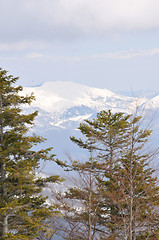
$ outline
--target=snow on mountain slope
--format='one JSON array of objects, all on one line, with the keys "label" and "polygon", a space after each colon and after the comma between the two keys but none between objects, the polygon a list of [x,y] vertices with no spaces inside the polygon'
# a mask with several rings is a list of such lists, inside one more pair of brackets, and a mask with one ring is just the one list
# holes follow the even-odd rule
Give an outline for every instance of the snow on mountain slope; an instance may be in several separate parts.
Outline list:
[{"label": "snow on mountain slope", "polygon": [[146,103],[146,108],[149,109],[155,109],[159,108],[159,95],[156,96],[149,100],[147,104]]},{"label": "snow on mountain slope", "polygon": [[[74,106],[80,106],[84,105],[85,106],[100,109],[106,105],[107,106],[120,108],[124,107],[124,108],[128,107],[131,108],[135,99],[130,97],[126,97],[118,95],[106,89],[91,88],[86,86],[71,82],[46,82],[39,87],[30,87],[24,88],[24,92],[27,93],[33,92],[36,97],[36,102],[34,102],[32,106],[36,107],[36,106],[47,112],[59,112],[65,110]],[[127,106],[123,105],[126,104]]]},{"label": "snow on mountain slope", "polygon": [[[28,87],[24,88],[24,93],[27,94],[33,92],[37,100],[32,103],[31,107],[35,109],[37,108],[40,112],[39,123],[41,119],[47,116],[50,118],[49,123],[52,126],[56,126],[64,128],[69,126],[69,121],[76,122],[81,122],[83,119],[91,117],[94,114],[102,110],[112,109],[113,111],[117,111],[130,112],[138,105],[144,104],[147,100],[143,98],[139,99],[118,95],[106,89],[91,88],[84,85],[79,84],[71,82],[46,82],[38,87]],[[45,122],[45,118],[40,123]]]},{"label": "snow on mountain slope", "polygon": [[[44,84],[38,87],[25,87],[22,94],[30,94],[32,91],[37,99],[29,107],[25,107],[24,110],[27,113],[31,111],[38,110],[39,114],[35,121],[35,128],[31,130],[47,139],[47,141],[40,146],[45,148],[53,146],[54,148],[54,153],[56,153],[58,158],[66,160],[66,152],[78,157],[82,154],[84,150],[80,149],[69,140],[70,136],[80,136],[80,131],[76,131],[80,123],[85,119],[91,119],[96,117],[97,112],[110,109],[114,112],[121,112],[132,113],[138,106],[140,111],[140,109],[144,109],[152,116],[152,111],[157,111],[153,122],[152,128],[154,131],[153,137],[151,143],[155,146],[159,141],[159,110],[157,110],[159,106],[159,95],[151,99],[128,97],[116,94],[106,89],[91,88],[80,84],[69,82],[45,82]],[[55,164],[49,163],[45,169],[46,172],[53,172],[58,174],[59,169]]]}]

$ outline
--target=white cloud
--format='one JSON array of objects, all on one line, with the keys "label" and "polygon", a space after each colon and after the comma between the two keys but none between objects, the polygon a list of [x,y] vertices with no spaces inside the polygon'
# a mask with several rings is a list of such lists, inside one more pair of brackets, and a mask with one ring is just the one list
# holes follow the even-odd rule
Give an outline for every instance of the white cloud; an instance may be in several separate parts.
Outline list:
[{"label": "white cloud", "polygon": [[28,58],[32,59],[36,59],[43,58],[45,56],[43,54],[39,53],[30,53],[32,54],[28,54],[27,57]]},{"label": "white cloud", "polygon": [[136,57],[153,56],[157,54],[159,54],[159,48],[155,48],[157,49],[141,50],[139,50],[135,51],[137,50],[121,51],[116,52],[112,53],[100,54],[93,55],[89,57],[92,59],[130,59]]},{"label": "white cloud", "polygon": [[135,50],[131,49],[127,51],[122,51],[112,52],[101,54],[97,54],[86,56],[57,56],[47,55],[40,53],[31,53],[26,56],[28,58],[33,59],[37,59],[42,61],[56,62],[62,62],[60,61],[67,62],[79,62],[87,60],[88,62],[88,60],[113,59],[131,59],[135,57],[144,57],[148,56],[148,57],[156,55],[159,55],[159,48],[154,48],[156,49],[142,50]]},{"label": "white cloud", "polygon": [[11,43],[13,42],[7,43],[0,43],[0,52],[4,52],[19,51],[19,52],[21,51],[33,49],[35,50],[38,49],[43,49],[47,46],[44,43],[31,41],[22,41],[18,42],[15,42]]},{"label": "white cloud", "polygon": [[54,38],[59,38],[64,39],[67,37],[77,37],[83,35],[91,35],[110,34],[133,31],[131,32],[144,31],[155,29],[159,29],[159,0],[29,0],[25,1],[19,0],[6,0],[1,2],[1,13],[0,17],[1,37],[1,41],[9,41],[13,38],[16,42],[19,39],[45,39],[50,40]]},{"label": "white cloud", "polygon": [[154,28],[159,28],[159,0],[30,0],[25,3],[25,9],[33,14],[37,13],[36,17],[46,24],[50,26],[72,27],[73,29],[77,29],[87,34],[100,31],[110,31],[114,30],[125,31],[148,30]]}]

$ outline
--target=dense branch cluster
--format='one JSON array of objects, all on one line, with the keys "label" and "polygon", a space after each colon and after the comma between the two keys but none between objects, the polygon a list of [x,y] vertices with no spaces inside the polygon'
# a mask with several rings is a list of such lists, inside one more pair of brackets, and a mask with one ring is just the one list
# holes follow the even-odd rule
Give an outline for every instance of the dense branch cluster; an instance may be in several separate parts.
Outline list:
[{"label": "dense branch cluster", "polygon": [[[54,160],[54,155],[49,153],[52,148],[42,149],[38,151],[33,150],[33,146],[44,141],[42,137],[34,135],[30,136],[28,135],[29,127],[33,125],[33,119],[37,116],[37,112],[26,115],[22,113],[21,104],[30,104],[34,99],[33,95],[24,97],[19,95],[19,92],[22,91],[22,87],[13,87],[12,85],[18,80],[10,75],[8,76],[5,70],[0,69],[0,239],[34,239],[38,232],[43,232],[46,234],[51,234],[51,228],[49,229],[47,225],[47,217],[52,216],[54,212],[52,207],[46,205],[46,198],[41,195],[42,187],[51,179],[49,178],[41,179],[36,177],[36,172],[40,166],[40,161]],[[52,179],[54,183],[59,180],[58,176]]]}]

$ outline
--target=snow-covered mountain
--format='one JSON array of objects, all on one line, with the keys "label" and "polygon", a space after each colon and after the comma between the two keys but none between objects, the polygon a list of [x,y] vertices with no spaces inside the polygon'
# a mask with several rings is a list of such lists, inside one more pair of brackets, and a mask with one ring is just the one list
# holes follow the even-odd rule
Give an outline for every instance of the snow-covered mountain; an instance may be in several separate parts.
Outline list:
[{"label": "snow-covered mountain", "polygon": [[125,112],[130,113],[134,111],[136,107],[141,108],[146,110],[153,119],[155,113],[155,120],[153,124],[153,129],[155,129],[155,134],[154,139],[159,139],[158,121],[159,117],[159,95],[152,98],[153,99],[141,98],[137,98],[119,95],[112,92],[106,89],[93,88],[83,85],[71,82],[46,82],[40,86],[36,87],[25,87],[22,94],[30,94],[32,91],[37,99],[30,106],[25,108],[24,111],[28,112],[35,110],[39,110],[39,115],[35,122],[36,127],[32,130],[48,139],[44,146],[54,146],[54,152],[57,153],[57,157],[64,158],[66,152],[76,153],[78,148],[72,144],[68,137],[80,134],[77,130],[78,124],[85,119],[92,118],[96,118],[96,113],[102,110],[106,110],[110,109],[114,112]]},{"label": "snow-covered mountain", "polygon": [[91,88],[86,86],[71,82],[45,82],[44,84],[38,87],[30,87],[24,88],[25,94],[34,93],[36,101],[30,106],[35,109],[38,109],[40,113],[38,121],[41,127],[46,124],[45,120],[47,119],[48,126],[50,125],[56,127],[67,128],[72,127],[71,122],[80,122],[84,119],[92,117],[92,115],[102,110],[106,110],[111,109],[114,111],[120,111],[129,112],[133,111],[136,107],[138,105],[144,104],[147,100],[146,98],[137,98],[129,97],[118,95],[106,89]]}]

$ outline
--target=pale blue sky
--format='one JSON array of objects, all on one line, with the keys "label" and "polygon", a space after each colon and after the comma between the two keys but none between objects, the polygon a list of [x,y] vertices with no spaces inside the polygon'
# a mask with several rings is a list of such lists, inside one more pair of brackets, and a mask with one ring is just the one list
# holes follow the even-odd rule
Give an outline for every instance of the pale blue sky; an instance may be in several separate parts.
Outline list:
[{"label": "pale blue sky", "polygon": [[130,91],[151,89],[159,91],[159,0],[29,0],[25,1],[21,0],[0,0],[1,11],[0,18],[0,66],[8,71],[12,74],[20,77],[18,83],[27,86],[38,85],[46,81],[72,81],[94,87],[105,88],[114,91],[126,90]]}]

